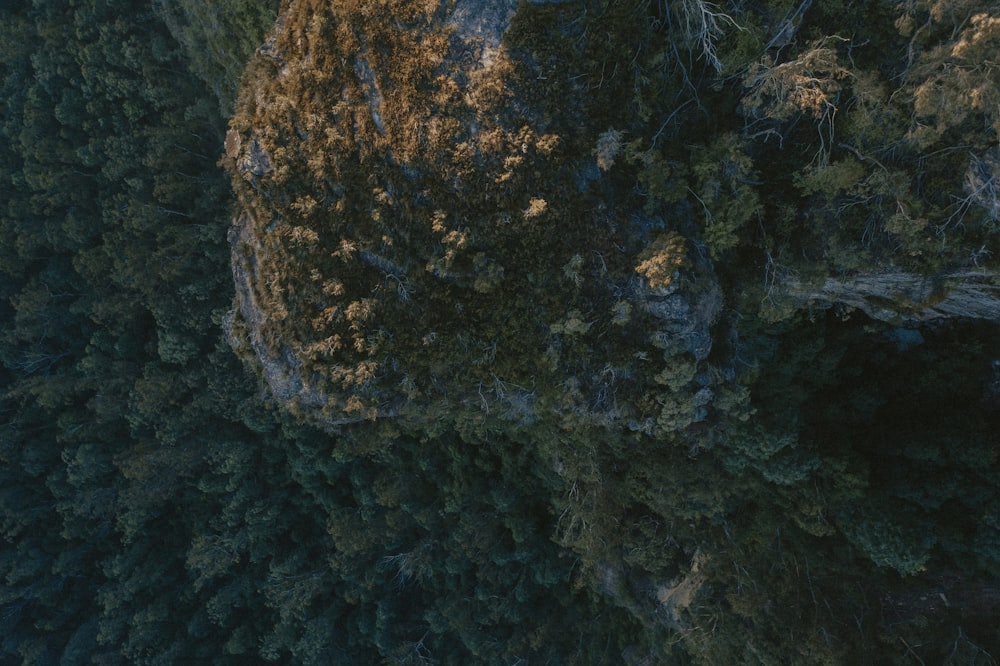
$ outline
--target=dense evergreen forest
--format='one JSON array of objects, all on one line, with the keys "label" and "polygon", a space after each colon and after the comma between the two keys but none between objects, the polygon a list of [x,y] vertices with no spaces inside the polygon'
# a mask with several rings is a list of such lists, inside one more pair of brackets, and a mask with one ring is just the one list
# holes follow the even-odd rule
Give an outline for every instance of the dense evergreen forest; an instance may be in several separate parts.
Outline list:
[{"label": "dense evergreen forest", "polygon": [[[370,0],[8,0],[0,5],[0,505],[0,664],[995,664],[1000,655],[1000,338],[996,308],[1000,206],[1000,14],[985,0],[768,0],[761,3],[637,0],[520,3],[490,77],[450,66],[440,16],[461,3]],[[301,392],[284,394],[268,374],[270,359],[295,353]],[[860,291],[871,275],[920,280],[921,289]],[[684,306],[673,320],[657,315],[667,302]],[[248,321],[250,293],[266,320]]]}]

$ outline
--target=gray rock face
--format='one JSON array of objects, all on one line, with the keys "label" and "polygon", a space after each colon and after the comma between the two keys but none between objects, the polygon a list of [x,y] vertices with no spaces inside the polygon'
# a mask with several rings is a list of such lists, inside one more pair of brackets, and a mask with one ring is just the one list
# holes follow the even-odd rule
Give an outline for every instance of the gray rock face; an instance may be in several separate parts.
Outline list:
[{"label": "gray rock face", "polygon": [[646,311],[659,321],[658,332],[662,339],[668,340],[667,346],[678,352],[687,352],[698,361],[706,360],[712,348],[714,326],[719,318],[723,305],[723,295],[710,259],[699,258],[692,271],[692,276],[682,285],[673,284],[665,289],[641,289],[638,298]]},{"label": "gray rock face", "polygon": [[938,320],[959,318],[984,320],[1000,322],[1000,287],[995,276],[988,273],[972,272],[954,273],[931,278],[903,272],[884,272],[886,273],[861,275],[847,279],[828,278],[818,289],[795,281],[786,284],[786,297],[798,307],[810,306],[824,308],[839,304],[855,308],[872,318],[894,324],[917,325]]},{"label": "gray rock face", "polygon": [[[255,289],[258,280],[256,256],[259,247],[253,234],[253,220],[244,212],[234,223],[229,232],[229,240],[232,252],[232,265],[236,296],[236,309],[226,317],[224,328],[230,344],[238,354],[249,353],[256,359],[261,375],[275,399],[285,403],[294,402],[304,409],[319,409],[327,402],[328,397],[310,385],[303,376],[301,362],[288,344],[283,344],[276,349],[265,340],[267,332],[266,319],[267,315],[260,306]],[[326,425],[334,426],[357,422],[361,418],[327,419]],[[238,321],[241,330],[236,329]]]},{"label": "gray rock face", "polygon": [[451,12],[447,22],[455,28],[456,35],[466,46],[475,50],[477,57],[481,62],[486,54],[500,46],[503,35],[509,27],[518,5],[517,0],[458,0]]},{"label": "gray rock face", "polygon": [[274,171],[274,167],[270,158],[264,150],[259,140],[255,137],[250,138],[248,145],[241,158],[240,168],[246,173],[258,177],[266,175]]}]

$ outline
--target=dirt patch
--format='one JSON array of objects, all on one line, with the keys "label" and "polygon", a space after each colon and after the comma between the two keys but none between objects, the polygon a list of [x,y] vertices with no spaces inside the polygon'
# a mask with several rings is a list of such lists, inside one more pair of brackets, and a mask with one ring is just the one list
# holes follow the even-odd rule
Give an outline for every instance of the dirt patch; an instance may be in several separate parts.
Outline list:
[{"label": "dirt patch", "polygon": [[671,584],[660,587],[657,593],[657,598],[674,623],[680,624],[681,620],[680,614],[692,604],[698,591],[707,579],[702,569],[708,559],[707,555],[698,550],[693,557],[689,573]]}]

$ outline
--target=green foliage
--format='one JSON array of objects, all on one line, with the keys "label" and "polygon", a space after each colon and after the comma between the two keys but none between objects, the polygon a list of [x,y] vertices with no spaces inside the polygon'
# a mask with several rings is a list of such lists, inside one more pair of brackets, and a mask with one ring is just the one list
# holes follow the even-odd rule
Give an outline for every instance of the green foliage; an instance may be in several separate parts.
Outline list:
[{"label": "green foliage", "polygon": [[887,511],[885,506],[866,507],[855,514],[844,516],[842,520],[847,538],[854,544],[876,565],[894,569],[903,575],[911,575],[924,570],[931,556],[931,550],[935,543],[934,535],[915,526],[911,530],[889,522],[888,515],[896,512]]},{"label": "green foliage", "polygon": [[[731,9],[733,25],[708,2],[522,5],[491,77],[472,94],[436,85],[449,39],[430,30],[431,6],[410,1],[285,3],[284,28],[242,69],[275,13],[274,3],[75,1],[0,5],[0,441],[0,661],[7,663],[630,663],[992,663],[998,653],[996,581],[1000,571],[997,332],[992,324],[952,323],[903,332],[846,310],[792,314],[777,283],[887,265],[931,272],[995,266],[996,82],[988,57],[996,42],[996,11],[982,3],[818,3],[784,45],[770,39],[795,8],[782,1]],[[331,398],[325,410],[381,418],[317,431],[268,401],[223,338],[232,291],[227,225],[234,202],[216,161],[222,149],[251,163],[236,179],[237,203],[259,214],[259,247],[235,240],[236,269],[258,272],[256,300],[273,315],[272,337],[250,341],[251,321],[232,321],[232,340],[278,349],[288,339]],[[712,348],[701,355],[677,342],[676,294],[712,315]],[[229,142],[221,117],[242,80]],[[783,316],[767,322],[753,316],[765,297]],[[299,40],[312,45],[313,63],[292,61]],[[706,285],[712,255],[723,286]],[[476,138],[455,121],[480,118]],[[317,409],[299,395],[299,414]]]},{"label": "green foliage", "polygon": [[251,0],[221,0],[217,2],[201,2],[189,0],[156,0],[153,4],[155,12],[164,23],[182,51],[185,62],[192,73],[206,84],[216,97],[223,116],[228,117],[231,113],[241,75],[245,64],[255,49],[261,46],[261,36],[272,27],[277,12],[278,0],[262,2]]},{"label": "green foliage", "polygon": [[752,160],[738,136],[734,134],[724,134],[714,139],[710,145],[696,148],[692,153],[691,169],[696,185],[694,195],[701,205],[704,218],[704,238],[714,258],[719,258],[725,252],[738,246],[740,230],[762,213],[762,206],[754,185],[756,176]]}]

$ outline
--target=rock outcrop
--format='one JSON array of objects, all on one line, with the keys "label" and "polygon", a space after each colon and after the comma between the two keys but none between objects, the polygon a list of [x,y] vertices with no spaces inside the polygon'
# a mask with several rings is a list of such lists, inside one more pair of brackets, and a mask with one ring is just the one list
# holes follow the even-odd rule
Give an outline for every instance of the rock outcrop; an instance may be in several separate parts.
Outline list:
[{"label": "rock outcrop", "polygon": [[[562,74],[555,85],[548,78],[587,37],[568,20],[550,25],[564,3],[480,2],[406,3],[405,17],[378,14],[392,3],[312,17],[306,1],[290,3],[266,49],[248,69],[254,89],[242,98],[225,144],[242,210],[230,235],[237,302],[230,327],[234,347],[257,363],[274,396],[313,420],[328,426],[391,416],[428,421],[474,411],[524,422],[559,415],[588,422],[642,424],[642,430],[681,428],[708,415],[713,394],[707,363],[723,299],[710,260],[693,244],[664,246],[657,258],[677,270],[653,285],[636,269],[645,250],[666,232],[677,235],[662,216],[639,211],[644,203],[631,186],[623,186],[603,144],[611,133],[605,119],[588,117],[590,89],[575,77]],[[548,26],[531,12],[547,12]]]},{"label": "rock outcrop", "polygon": [[[284,342],[272,345],[264,338],[268,331],[267,318],[273,315],[260,306],[255,288],[258,279],[256,255],[257,251],[256,242],[252,234],[254,227],[252,218],[245,211],[234,223],[229,232],[234,283],[236,290],[236,309],[228,314],[224,322],[224,328],[232,348],[244,358],[253,358],[272,396],[283,403],[293,402],[305,409],[321,409],[328,400],[327,396],[314,388],[302,376],[302,363],[290,345]],[[327,421],[329,425],[342,425],[360,420],[360,418],[345,418]]]},{"label": "rock outcrop", "polygon": [[838,304],[857,309],[874,319],[890,323],[910,326],[952,319],[967,319],[1000,322],[1000,285],[996,276],[983,272],[959,272],[930,277],[899,271],[889,271],[881,273],[865,274],[845,279],[828,278],[818,287],[790,280],[783,288],[783,297],[799,308],[808,307],[826,308]]}]

